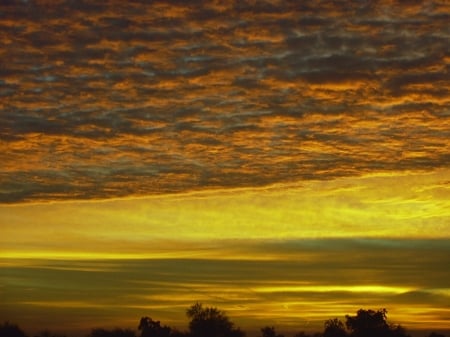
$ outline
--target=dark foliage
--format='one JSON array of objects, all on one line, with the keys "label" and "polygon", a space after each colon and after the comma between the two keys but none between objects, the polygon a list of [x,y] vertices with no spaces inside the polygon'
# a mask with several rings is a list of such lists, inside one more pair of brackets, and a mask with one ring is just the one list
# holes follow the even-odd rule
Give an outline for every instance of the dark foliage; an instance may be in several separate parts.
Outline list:
[{"label": "dark foliage", "polygon": [[126,329],[121,329],[117,328],[113,330],[109,330],[98,328],[94,329],[93,329],[88,337],[136,337],[134,331]]},{"label": "dark foliage", "polygon": [[360,309],[355,316],[346,315],[346,327],[350,332],[350,337],[408,337],[404,328],[399,325],[390,325],[387,321],[387,309],[381,309],[376,311]]},{"label": "dark foliage", "polygon": [[323,334],[316,332],[318,333],[309,334],[303,331],[299,331],[301,332],[297,332],[293,337],[323,337]]},{"label": "dark foliage", "polygon": [[203,307],[201,303],[196,303],[187,310],[187,315],[190,320],[189,325],[189,330],[192,337],[244,337],[244,332],[238,328],[235,328],[234,325],[223,311],[213,307]]},{"label": "dark foliage", "polygon": [[[196,303],[189,308],[186,313],[189,319],[189,331],[185,332],[178,331],[148,317],[141,317],[138,328],[140,332],[139,337],[245,337],[245,333],[239,328],[235,327],[225,312],[213,307],[205,307],[200,303]],[[324,329],[322,333],[308,334],[304,332],[298,332],[293,337],[410,337],[401,325],[390,324],[387,320],[387,309],[373,310],[360,309],[354,316],[346,315],[345,325],[338,317],[324,321]],[[117,328],[112,330],[97,328],[92,330],[86,337],[138,337],[133,330]],[[6,322],[0,325],[0,337],[28,337],[16,324]],[[261,337],[285,337],[277,332],[274,326],[267,326],[261,329]],[[66,337],[62,335],[53,334],[46,330],[34,337]],[[427,337],[447,337],[441,333],[432,332]]]},{"label": "dark foliage", "polygon": [[335,319],[330,319],[324,322],[324,328],[323,337],[346,337],[347,335],[344,325],[338,318],[333,318]]},{"label": "dark foliage", "polygon": [[41,332],[37,335],[34,337],[66,337],[65,335],[55,334],[49,331],[49,330],[45,330]]},{"label": "dark foliage", "polygon": [[4,322],[4,323],[0,325],[0,337],[26,337],[25,333],[18,327],[18,325],[10,323],[11,322]]},{"label": "dark foliage", "polygon": [[141,332],[141,337],[167,337],[171,336],[171,332],[172,332],[171,328],[167,326],[161,326],[160,322],[159,321],[155,321],[148,317],[142,317],[139,324],[138,328]]},{"label": "dark foliage", "polygon": [[271,327],[267,326],[261,329],[262,337],[284,337],[284,335],[276,333],[275,327]]}]

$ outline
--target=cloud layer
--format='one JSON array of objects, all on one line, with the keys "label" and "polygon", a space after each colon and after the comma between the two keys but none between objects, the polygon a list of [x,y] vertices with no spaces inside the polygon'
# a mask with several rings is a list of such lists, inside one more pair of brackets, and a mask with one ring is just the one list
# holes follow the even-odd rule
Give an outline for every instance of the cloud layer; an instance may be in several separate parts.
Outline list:
[{"label": "cloud layer", "polygon": [[349,3],[329,2],[248,2],[154,1],[150,3],[111,1],[94,4],[87,1],[56,1],[49,5],[42,1],[11,1],[0,5],[0,50],[2,62],[0,70],[0,202],[15,202],[38,200],[104,198],[225,187],[260,186],[278,182],[318,179],[394,170],[425,170],[448,166],[450,158],[448,143],[450,136],[448,26],[450,8],[446,1],[402,2],[378,1]]},{"label": "cloud layer", "polygon": [[65,331],[86,329],[95,326],[128,326],[134,329],[140,317],[146,315],[181,329],[186,329],[185,309],[197,301],[225,309],[236,324],[255,331],[266,325],[275,325],[286,330],[321,330],[325,319],[354,313],[360,308],[387,308],[392,322],[401,323],[411,330],[425,328],[439,329],[448,327],[450,291],[448,286],[450,255],[448,240],[398,240],[350,239],[328,240],[258,241],[242,246],[251,255],[263,252],[279,257],[275,260],[256,258],[221,259],[186,258],[139,260],[2,260],[2,306],[0,314],[5,319],[19,320],[31,330],[48,326]]}]

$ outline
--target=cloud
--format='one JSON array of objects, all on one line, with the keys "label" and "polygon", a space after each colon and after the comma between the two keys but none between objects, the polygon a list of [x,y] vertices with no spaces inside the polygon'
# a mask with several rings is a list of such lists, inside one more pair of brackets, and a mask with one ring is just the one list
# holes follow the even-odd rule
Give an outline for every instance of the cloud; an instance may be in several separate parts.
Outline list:
[{"label": "cloud", "polygon": [[[21,175],[23,190],[0,198],[3,202],[121,196],[127,181],[134,189],[126,193],[142,195],[173,191],[198,190],[214,187],[262,185],[315,178],[320,179],[363,174],[371,171],[418,170],[444,167],[449,155],[444,141],[448,138],[448,81],[446,75],[446,11],[438,1],[425,4],[357,3],[347,6],[331,4],[300,5],[296,3],[261,3],[254,5],[238,2],[225,5],[195,3],[191,4],[155,2],[150,5],[138,2],[126,6],[114,1],[99,5],[61,1],[50,8],[37,2],[11,2],[0,21],[2,29],[3,58],[10,61],[2,66],[0,119],[4,168],[3,191],[15,184],[15,175]],[[61,170],[72,178],[64,192],[55,194],[54,190],[65,189],[46,177],[49,170]],[[82,182],[90,179],[90,172],[105,172],[99,182],[89,188]],[[96,148],[110,149],[99,157]],[[118,151],[122,154],[120,162],[116,161]]]},{"label": "cloud", "polygon": [[[324,238],[438,238],[447,239],[449,230],[448,185],[447,170],[423,174],[369,175],[364,177],[327,180],[304,181],[301,185],[273,185],[269,187],[249,188],[230,188],[192,193],[178,193],[139,198],[118,198],[109,200],[28,203],[0,206],[0,219],[3,236],[0,240],[4,256],[32,257],[37,256],[100,256],[121,255],[145,258],[160,257],[176,247],[170,241],[183,242],[189,246],[180,254],[199,254],[205,258],[214,253],[214,246],[204,250],[195,248],[195,243],[222,240],[237,241],[230,248],[232,255],[246,256],[250,252],[238,250],[240,239],[264,240],[275,240]],[[117,165],[112,168],[105,165],[102,169],[82,168],[87,177],[82,186],[70,185],[71,193],[81,190],[86,194],[97,187],[117,188],[123,196],[133,193],[135,185],[128,185],[127,189],[121,188],[123,181],[129,181],[129,171],[137,175],[141,174],[141,168],[124,167],[123,171],[113,171],[120,179],[116,185],[107,185],[107,176]],[[185,183],[189,179],[212,179],[203,171],[198,170],[200,163],[192,162],[191,166],[174,174],[170,168],[152,166],[149,176],[164,175],[175,189],[179,183],[179,176],[184,176]],[[60,193],[66,193],[64,182],[72,177],[57,175],[58,171],[44,173],[60,188],[52,190],[56,200]],[[11,185],[3,192],[11,197],[23,190],[29,191],[19,183],[27,177],[18,176],[18,185]],[[235,173],[235,162],[222,168],[232,177]],[[262,249],[259,253],[268,259],[275,258]],[[253,167],[244,167],[251,181]],[[286,245],[286,253],[291,247],[295,253],[296,246]],[[117,163],[121,162],[121,153],[117,152]],[[180,251],[175,249],[173,257],[179,257]],[[34,190],[29,193],[40,194],[43,190]]]},{"label": "cloud", "polygon": [[448,199],[449,154],[448,7],[444,2],[325,2],[307,4],[291,1],[213,3],[173,1],[92,2],[60,0],[50,7],[39,1],[9,1],[0,18],[0,55],[4,61],[0,69],[0,203],[0,211],[2,259],[2,317],[31,325],[38,320],[52,324],[55,316],[64,328],[112,322],[127,326],[145,313],[167,324],[185,325],[184,309],[197,300],[226,309],[238,323],[259,328],[269,323],[322,328],[323,319],[351,313],[362,307],[387,307],[395,321],[417,328],[425,321],[438,328],[448,323]]},{"label": "cloud", "polygon": [[117,321],[132,322],[145,314],[169,324],[184,328],[186,320],[184,314],[186,308],[197,301],[226,310],[237,324],[259,329],[264,324],[282,324],[285,328],[300,329],[306,319],[312,323],[308,329],[320,330],[325,319],[355,312],[361,307],[372,308],[387,307],[391,320],[409,327],[421,328],[417,324],[424,315],[438,323],[435,327],[445,327],[445,314],[449,297],[448,286],[445,282],[448,278],[449,249],[448,240],[394,240],[390,239],[336,240],[309,239],[280,241],[241,241],[239,247],[260,256],[263,251],[278,258],[267,260],[256,258],[234,258],[229,253],[229,242],[215,247],[231,258],[219,259],[178,258],[90,260],[9,260],[8,264],[2,266],[2,280],[5,292],[2,316],[10,319],[19,318],[25,324],[29,316],[59,308],[48,318],[42,317],[41,324],[51,324],[56,329],[55,316],[63,329],[70,328],[63,316],[68,315],[82,327],[90,327],[94,322],[85,315],[86,309],[99,322]]}]

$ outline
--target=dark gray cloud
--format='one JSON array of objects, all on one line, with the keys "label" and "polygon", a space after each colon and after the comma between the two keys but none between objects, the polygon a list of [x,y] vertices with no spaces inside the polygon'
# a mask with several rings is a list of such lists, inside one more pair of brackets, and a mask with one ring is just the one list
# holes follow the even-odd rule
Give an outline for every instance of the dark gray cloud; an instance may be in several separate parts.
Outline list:
[{"label": "dark gray cloud", "polygon": [[[250,186],[314,178],[320,179],[379,171],[429,169],[448,166],[449,111],[448,72],[449,9],[447,3],[438,1],[393,3],[385,1],[346,3],[259,2],[255,4],[239,1],[221,4],[198,1],[188,3],[159,1],[123,3],[119,1],[95,3],[80,1],[58,1],[51,5],[32,0],[3,3],[0,8],[0,51],[3,62],[0,67],[0,136],[2,140],[1,202],[14,202],[39,199],[59,199],[122,196],[123,192],[138,195],[214,187]],[[70,175],[70,181],[56,183],[58,175]],[[103,172],[93,180],[89,172]],[[12,184],[18,191],[10,194]]]}]

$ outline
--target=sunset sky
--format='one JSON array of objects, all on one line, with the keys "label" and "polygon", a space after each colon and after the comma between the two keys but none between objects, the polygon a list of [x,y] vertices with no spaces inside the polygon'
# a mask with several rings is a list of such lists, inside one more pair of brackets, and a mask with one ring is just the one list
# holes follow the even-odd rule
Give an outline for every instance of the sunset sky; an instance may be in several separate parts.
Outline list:
[{"label": "sunset sky", "polygon": [[30,334],[45,328],[80,336],[93,327],[124,327],[136,329],[142,315],[183,330],[187,327],[186,309],[197,301],[225,310],[238,327],[257,333],[262,326],[275,325],[279,331],[322,331],[324,320],[355,313],[359,308],[388,308],[388,319],[411,330],[450,330],[450,2],[444,1],[167,1],[9,0],[0,2],[0,321],[16,322]]}]

